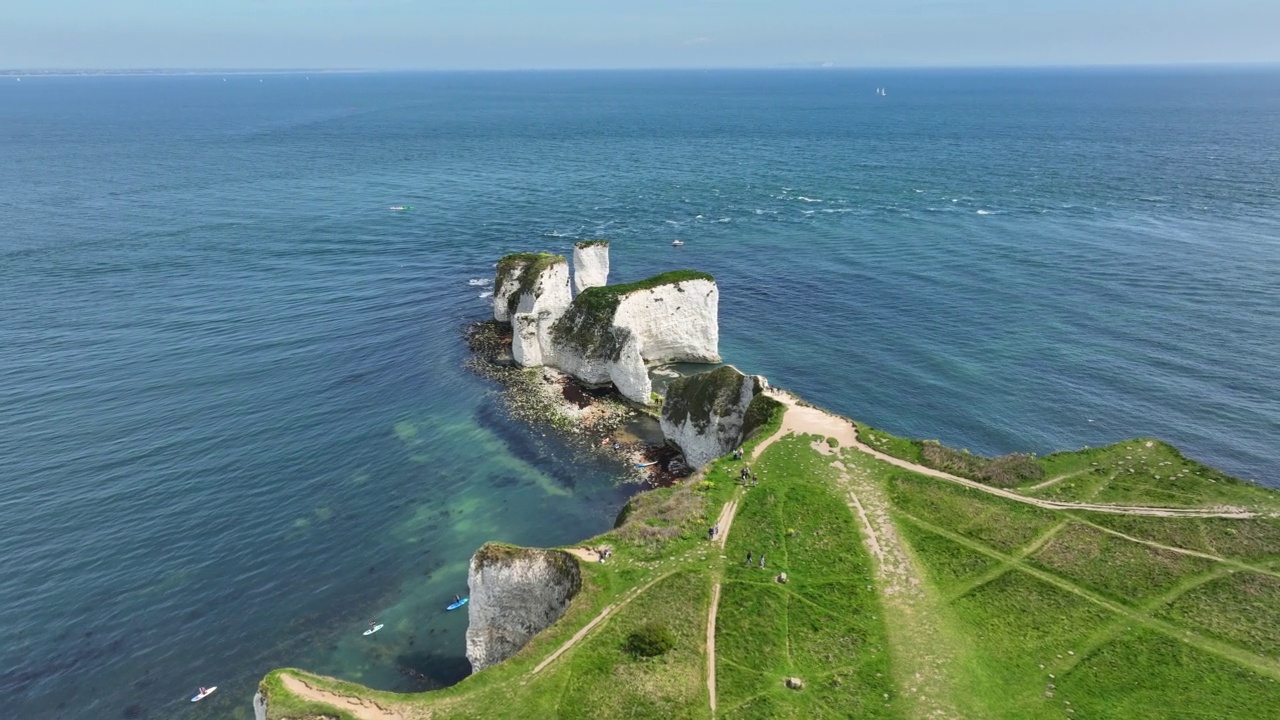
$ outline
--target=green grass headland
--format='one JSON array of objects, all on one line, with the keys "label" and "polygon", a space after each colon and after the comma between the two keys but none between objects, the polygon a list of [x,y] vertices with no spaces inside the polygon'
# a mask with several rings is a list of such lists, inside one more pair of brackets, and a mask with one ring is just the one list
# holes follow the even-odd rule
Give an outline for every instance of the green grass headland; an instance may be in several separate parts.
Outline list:
[{"label": "green grass headland", "polygon": [[[514,656],[445,690],[401,696],[291,669],[275,670],[262,681],[271,720],[362,717],[348,698],[376,705],[399,718],[902,718],[929,717],[921,708],[949,707],[948,717],[1019,720],[1273,717],[1280,700],[1280,492],[1240,481],[1188,459],[1166,444],[1146,439],[1032,459],[1040,476],[997,480],[1002,489],[972,487],[887,462],[864,451],[861,443],[930,471],[925,444],[858,425],[857,445],[820,434],[783,434],[788,407],[770,397],[745,448],[759,485],[738,484],[743,462],[722,457],[680,485],[640,494],[621,512],[619,527],[581,544],[613,546],[608,563],[581,563],[582,588],[562,617]],[[1163,517],[1034,504],[1047,501],[1198,510],[1206,516]],[[634,653],[631,638],[657,623],[664,631],[663,653]],[[706,537],[726,507],[737,507],[723,549]],[[982,481],[982,458],[956,463],[954,473]],[[714,676],[709,678],[708,622],[715,597]],[[567,649],[567,642],[594,621],[599,621]],[[804,682],[797,690],[784,684],[792,676]]]}]

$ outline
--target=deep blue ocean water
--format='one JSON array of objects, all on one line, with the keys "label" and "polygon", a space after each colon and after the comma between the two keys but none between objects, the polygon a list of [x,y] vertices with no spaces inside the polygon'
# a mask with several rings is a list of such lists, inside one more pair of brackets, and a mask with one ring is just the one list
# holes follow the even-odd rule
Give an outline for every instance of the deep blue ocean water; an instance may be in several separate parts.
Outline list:
[{"label": "deep blue ocean water", "polygon": [[[513,250],[567,251],[576,238],[610,237],[615,281],[681,266],[711,271],[720,280],[722,352],[727,360],[832,409],[891,430],[985,452],[1050,451],[1152,434],[1238,476],[1280,485],[1280,70],[1203,70],[384,74],[3,79],[0,83],[0,718],[248,717],[254,684],[272,666],[295,665],[398,691],[434,687],[463,677],[465,615],[441,609],[464,585],[468,555],[487,538],[536,545],[570,543],[608,528],[628,493],[611,464],[567,455],[556,443],[507,420],[489,384],[463,370],[462,326],[486,315],[485,280],[497,256]],[[199,684],[222,688],[196,707],[186,701]],[[373,616],[388,626],[372,639],[359,634]]]}]

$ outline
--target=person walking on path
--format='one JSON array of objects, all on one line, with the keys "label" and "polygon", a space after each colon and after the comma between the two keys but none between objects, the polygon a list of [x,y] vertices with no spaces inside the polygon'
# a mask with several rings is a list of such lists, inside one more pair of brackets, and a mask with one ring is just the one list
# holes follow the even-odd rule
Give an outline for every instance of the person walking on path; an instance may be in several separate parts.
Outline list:
[{"label": "person walking on path", "polygon": [[746,557],[746,563],[744,564],[750,565],[752,562],[752,552],[748,550]]}]

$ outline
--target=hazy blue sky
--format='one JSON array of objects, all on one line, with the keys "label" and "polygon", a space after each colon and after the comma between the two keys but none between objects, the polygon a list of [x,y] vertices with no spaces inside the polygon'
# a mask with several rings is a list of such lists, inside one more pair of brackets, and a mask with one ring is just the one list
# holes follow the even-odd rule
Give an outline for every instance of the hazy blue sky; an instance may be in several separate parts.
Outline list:
[{"label": "hazy blue sky", "polygon": [[839,66],[900,66],[1280,62],[1280,0],[324,0],[4,0],[0,10],[0,68],[236,67],[485,68],[752,67],[830,62]]}]

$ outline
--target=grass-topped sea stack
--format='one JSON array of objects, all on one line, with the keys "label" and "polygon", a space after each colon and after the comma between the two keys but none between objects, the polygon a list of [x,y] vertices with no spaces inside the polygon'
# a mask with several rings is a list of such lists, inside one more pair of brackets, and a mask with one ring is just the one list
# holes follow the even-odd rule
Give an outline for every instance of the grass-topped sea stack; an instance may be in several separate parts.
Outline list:
[{"label": "grass-topped sea stack", "polygon": [[720,360],[718,349],[718,289],[712,276],[691,270],[676,270],[633,283],[591,288],[582,292],[552,328],[553,350],[543,356],[553,359],[547,362],[589,384],[614,384],[620,393],[635,402],[649,403],[652,388],[645,364],[677,361],[714,363]]},{"label": "grass-topped sea stack", "polygon": [[505,256],[498,263],[494,286],[494,319],[511,323],[513,332],[512,353],[516,362],[523,366],[535,366],[543,364],[542,349],[548,342],[551,325],[564,313],[571,300],[568,263],[563,256],[541,253],[518,253]]},{"label": "grass-topped sea stack", "polygon": [[[648,405],[652,388],[645,365],[670,361],[718,363],[718,289],[712,275],[691,270],[669,271],[641,281],[616,285],[588,287],[570,302],[568,264],[562,256],[536,253],[506,255],[499,263],[495,280],[494,319],[512,323],[512,353],[518,365],[526,367],[546,365],[558,368],[588,385],[614,385],[622,395],[633,401]],[[603,280],[607,272],[607,241],[590,241],[575,247],[575,258],[589,258],[593,268],[585,274],[579,267],[579,277]]]}]

